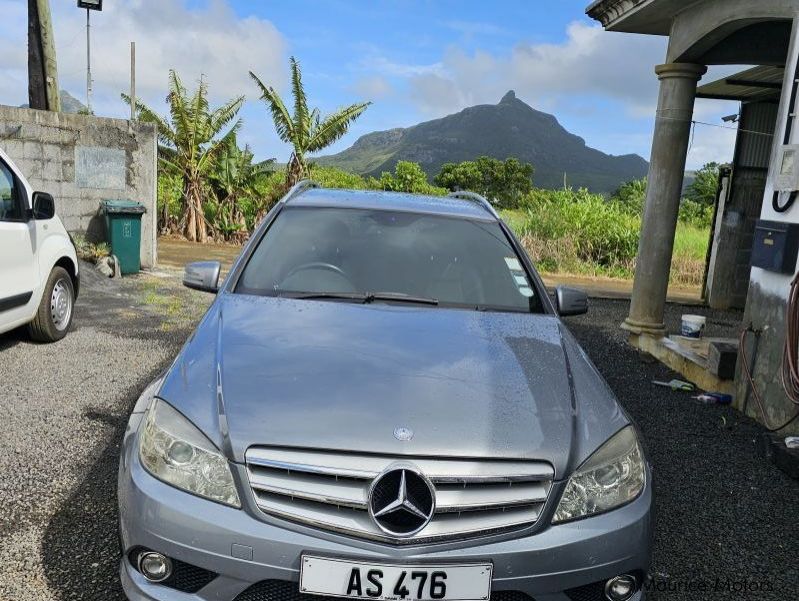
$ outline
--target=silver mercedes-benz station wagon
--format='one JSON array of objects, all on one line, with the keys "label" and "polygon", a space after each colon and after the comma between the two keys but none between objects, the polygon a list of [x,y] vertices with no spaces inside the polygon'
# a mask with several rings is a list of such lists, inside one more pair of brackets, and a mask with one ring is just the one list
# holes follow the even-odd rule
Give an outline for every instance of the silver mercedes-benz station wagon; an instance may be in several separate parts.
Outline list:
[{"label": "silver mercedes-benz station wagon", "polygon": [[485,199],[465,191],[443,198],[380,192],[330,190],[302,181],[281,200],[258,228],[221,285],[219,263],[195,263],[186,267],[184,284],[218,296],[170,368],[145,389],[135,407],[124,438],[119,474],[121,581],[130,600],[288,601],[333,598],[400,600],[590,601],[642,599],[651,550],[651,475],[634,425],[560,318],[586,312],[587,299],[580,291],[558,288],[554,304],[517,240]]}]

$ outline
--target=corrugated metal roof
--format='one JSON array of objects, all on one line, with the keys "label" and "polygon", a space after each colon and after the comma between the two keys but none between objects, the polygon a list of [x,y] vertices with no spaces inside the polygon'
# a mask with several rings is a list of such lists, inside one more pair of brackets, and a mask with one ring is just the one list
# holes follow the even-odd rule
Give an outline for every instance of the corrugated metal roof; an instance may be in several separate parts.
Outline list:
[{"label": "corrugated metal roof", "polygon": [[780,98],[784,75],[784,67],[758,66],[701,86],[697,89],[697,97],[748,102],[770,100],[776,100]]}]

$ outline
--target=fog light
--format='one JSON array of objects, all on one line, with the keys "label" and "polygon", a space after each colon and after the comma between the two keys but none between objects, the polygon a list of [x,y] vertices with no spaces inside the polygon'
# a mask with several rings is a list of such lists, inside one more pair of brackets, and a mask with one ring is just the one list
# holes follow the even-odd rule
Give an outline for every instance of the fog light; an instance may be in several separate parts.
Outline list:
[{"label": "fog light", "polygon": [[140,572],[148,581],[157,583],[166,580],[172,574],[172,563],[170,559],[161,554],[156,552],[148,551],[140,554],[138,558],[138,567]]},{"label": "fog light", "polygon": [[637,587],[637,582],[635,577],[631,575],[620,575],[607,581],[605,588],[605,595],[609,601],[627,601],[635,594]]}]

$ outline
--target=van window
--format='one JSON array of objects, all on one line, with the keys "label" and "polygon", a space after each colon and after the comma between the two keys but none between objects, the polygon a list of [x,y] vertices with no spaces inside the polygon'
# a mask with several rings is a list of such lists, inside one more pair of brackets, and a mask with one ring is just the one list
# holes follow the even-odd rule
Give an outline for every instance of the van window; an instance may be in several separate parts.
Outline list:
[{"label": "van window", "polygon": [[19,187],[13,174],[6,164],[0,161],[0,221],[19,221],[23,219],[22,208],[22,204],[20,201]]}]

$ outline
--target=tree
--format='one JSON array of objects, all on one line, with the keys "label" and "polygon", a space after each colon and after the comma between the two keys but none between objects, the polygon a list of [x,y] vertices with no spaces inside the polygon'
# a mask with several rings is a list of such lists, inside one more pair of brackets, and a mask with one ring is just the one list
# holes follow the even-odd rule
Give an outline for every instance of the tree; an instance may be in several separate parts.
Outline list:
[{"label": "tree", "polygon": [[482,155],[474,161],[466,161],[459,163],[447,163],[443,165],[440,172],[433,180],[436,185],[452,190],[469,190],[482,194],[502,208],[515,208],[520,198],[532,190],[533,165],[524,163],[515,158],[509,158],[504,161]]},{"label": "tree", "polygon": [[[212,110],[209,105],[207,84],[202,77],[196,90],[190,96],[174,69],[169,71],[169,92],[166,100],[169,106],[170,119],[164,118],[142,103],[137,101],[137,112],[139,120],[156,124],[159,138],[159,162],[166,168],[181,175],[183,182],[183,214],[179,224],[188,240],[205,242],[209,236],[203,209],[203,203],[208,185],[208,179],[217,158],[235,136],[242,120],[235,120],[244,100],[242,95]],[[130,104],[130,98],[123,94],[123,99]]]},{"label": "tree", "polygon": [[237,233],[246,233],[247,225],[240,201],[244,199],[251,199],[259,195],[258,187],[265,182],[266,178],[272,173],[271,169],[274,159],[253,163],[254,156],[249,147],[240,148],[234,135],[226,141],[218,156],[210,175],[210,180],[219,205],[217,213],[221,223],[213,223],[215,228],[222,229],[226,238]]},{"label": "tree", "polygon": [[380,186],[383,190],[399,192],[414,193],[421,193],[427,190],[430,186],[427,180],[427,176],[418,163],[406,161],[398,161],[393,174],[389,172],[383,172],[379,180]]},{"label": "tree", "polygon": [[309,177],[310,169],[306,155],[320,151],[333,143],[344,135],[350,126],[366,109],[372,103],[368,102],[353,104],[322,118],[319,108],[309,109],[302,81],[299,62],[292,56],[290,62],[292,92],[294,100],[294,110],[292,116],[276,90],[270,86],[266,86],[251,70],[250,75],[263,93],[261,98],[269,107],[277,134],[282,141],[292,145],[293,151],[286,168],[286,187],[291,186],[303,178]]},{"label": "tree", "polygon": [[719,181],[719,163],[711,162],[703,166],[696,174],[695,179],[686,190],[685,199],[707,206],[711,206],[715,204]]},{"label": "tree", "polygon": [[646,197],[647,185],[647,178],[641,178],[622,183],[616,191],[612,194],[611,200],[618,203],[626,212],[636,215],[642,215]]}]

